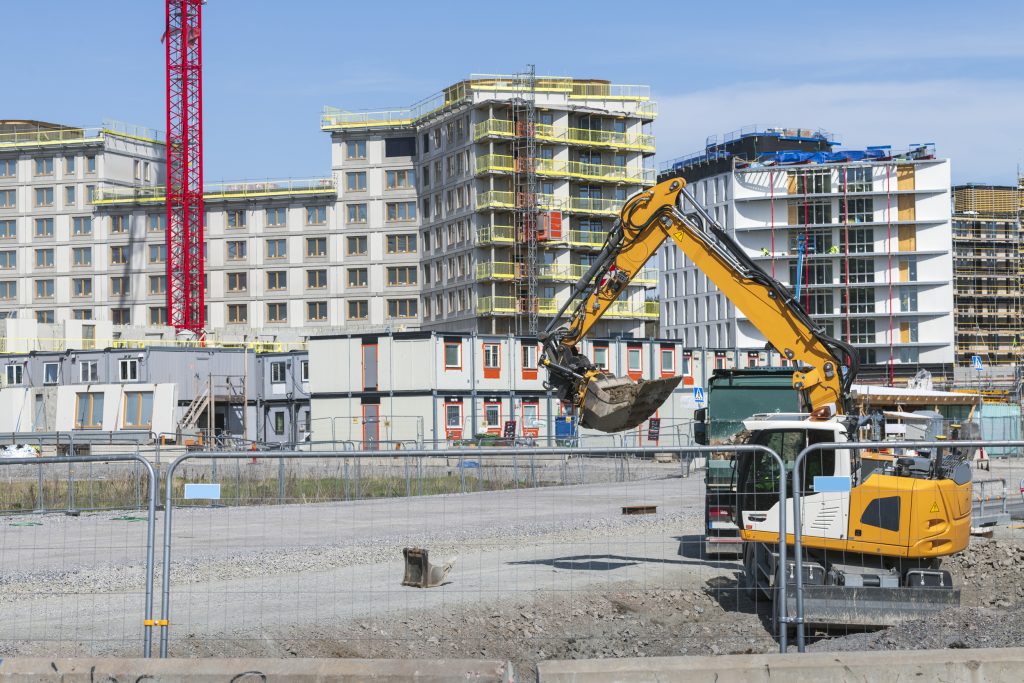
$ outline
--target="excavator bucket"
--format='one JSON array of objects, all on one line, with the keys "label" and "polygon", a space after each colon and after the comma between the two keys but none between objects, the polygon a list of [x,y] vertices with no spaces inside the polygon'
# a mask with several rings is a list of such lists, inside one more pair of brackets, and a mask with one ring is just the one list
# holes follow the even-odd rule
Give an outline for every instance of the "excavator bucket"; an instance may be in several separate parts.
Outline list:
[{"label": "excavator bucket", "polygon": [[405,570],[402,585],[423,588],[437,587],[443,585],[448,574],[454,565],[455,559],[439,565],[431,565],[428,550],[420,548],[404,548],[403,553],[405,560]]},{"label": "excavator bucket", "polygon": [[580,419],[581,426],[605,432],[618,432],[640,425],[656,412],[682,380],[681,376],[635,382],[627,377],[606,376],[605,378],[591,380],[588,385]]}]

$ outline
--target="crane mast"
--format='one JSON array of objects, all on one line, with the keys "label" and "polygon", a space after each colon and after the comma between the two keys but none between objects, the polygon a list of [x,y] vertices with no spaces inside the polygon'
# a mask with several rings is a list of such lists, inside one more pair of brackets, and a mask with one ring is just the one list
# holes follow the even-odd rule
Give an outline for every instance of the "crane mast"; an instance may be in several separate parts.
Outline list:
[{"label": "crane mast", "polygon": [[202,85],[201,9],[205,0],[167,0],[165,41],[166,55],[166,162],[167,168],[166,195],[167,299],[168,323],[177,330],[201,335],[205,326],[203,230]]}]

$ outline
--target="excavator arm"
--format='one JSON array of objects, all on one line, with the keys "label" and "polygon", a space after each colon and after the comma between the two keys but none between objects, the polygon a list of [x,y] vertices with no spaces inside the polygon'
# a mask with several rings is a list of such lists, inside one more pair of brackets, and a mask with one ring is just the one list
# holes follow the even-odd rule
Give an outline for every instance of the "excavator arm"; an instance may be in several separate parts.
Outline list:
[{"label": "excavator arm", "polygon": [[[581,426],[609,432],[625,430],[646,421],[679,385],[680,377],[635,382],[601,371],[576,348],[666,239],[671,239],[796,369],[792,385],[802,393],[805,408],[821,416],[847,413],[846,398],[857,369],[857,355],[852,347],[821,332],[786,287],[760,269],[733,238],[694,200],[683,179],[674,177],[628,199],[597,260],[575,286],[573,293],[540,337],[545,350],[542,362],[549,372],[548,386],[563,400],[578,408]],[[566,326],[559,326],[569,308],[575,304]],[[685,211],[679,200],[686,199]]]}]

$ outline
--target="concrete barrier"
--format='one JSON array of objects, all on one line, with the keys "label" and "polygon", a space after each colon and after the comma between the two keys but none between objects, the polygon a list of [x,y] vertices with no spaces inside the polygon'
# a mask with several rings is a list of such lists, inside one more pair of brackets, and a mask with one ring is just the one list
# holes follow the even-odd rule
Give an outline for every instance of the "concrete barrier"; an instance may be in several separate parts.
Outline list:
[{"label": "concrete barrier", "polygon": [[135,683],[140,680],[157,683],[199,682],[222,683],[258,683],[278,681],[349,683],[368,681],[387,683],[412,680],[421,683],[445,683],[456,680],[477,683],[513,683],[512,665],[507,662],[481,660],[380,660],[340,659],[118,659],[87,658],[69,659],[13,658],[0,660],[0,683],[22,683],[50,681],[65,683]]},{"label": "concrete barrier", "polygon": [[538,663],[539,683],[727,683],[845,683],[851,681],[862,683],[888,683],[905,680],[922,682],[941,681],[945,683],[1019,683],[1024,677],[1024,648],[850,652],[819,652],[802,654],[746,655],[557,661]]}]

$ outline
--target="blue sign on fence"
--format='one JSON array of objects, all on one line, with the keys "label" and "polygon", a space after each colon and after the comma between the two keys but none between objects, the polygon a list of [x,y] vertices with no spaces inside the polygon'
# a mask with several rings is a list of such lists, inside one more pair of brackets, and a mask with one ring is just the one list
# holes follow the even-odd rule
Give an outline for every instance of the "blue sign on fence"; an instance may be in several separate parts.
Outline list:
[{"label": "blue sign on fence", "polygon": [[980,355],[972,355],[972,367],[976,370],[980,371],[983,370],[983,364]]},{"label": "blue sign on fence", "polygon": [[220,484],[190,484],[186,483],[184,487],[184,499],[192,500],[193,499],[206,499],[219,500],[220,496],[221,488]]}]

